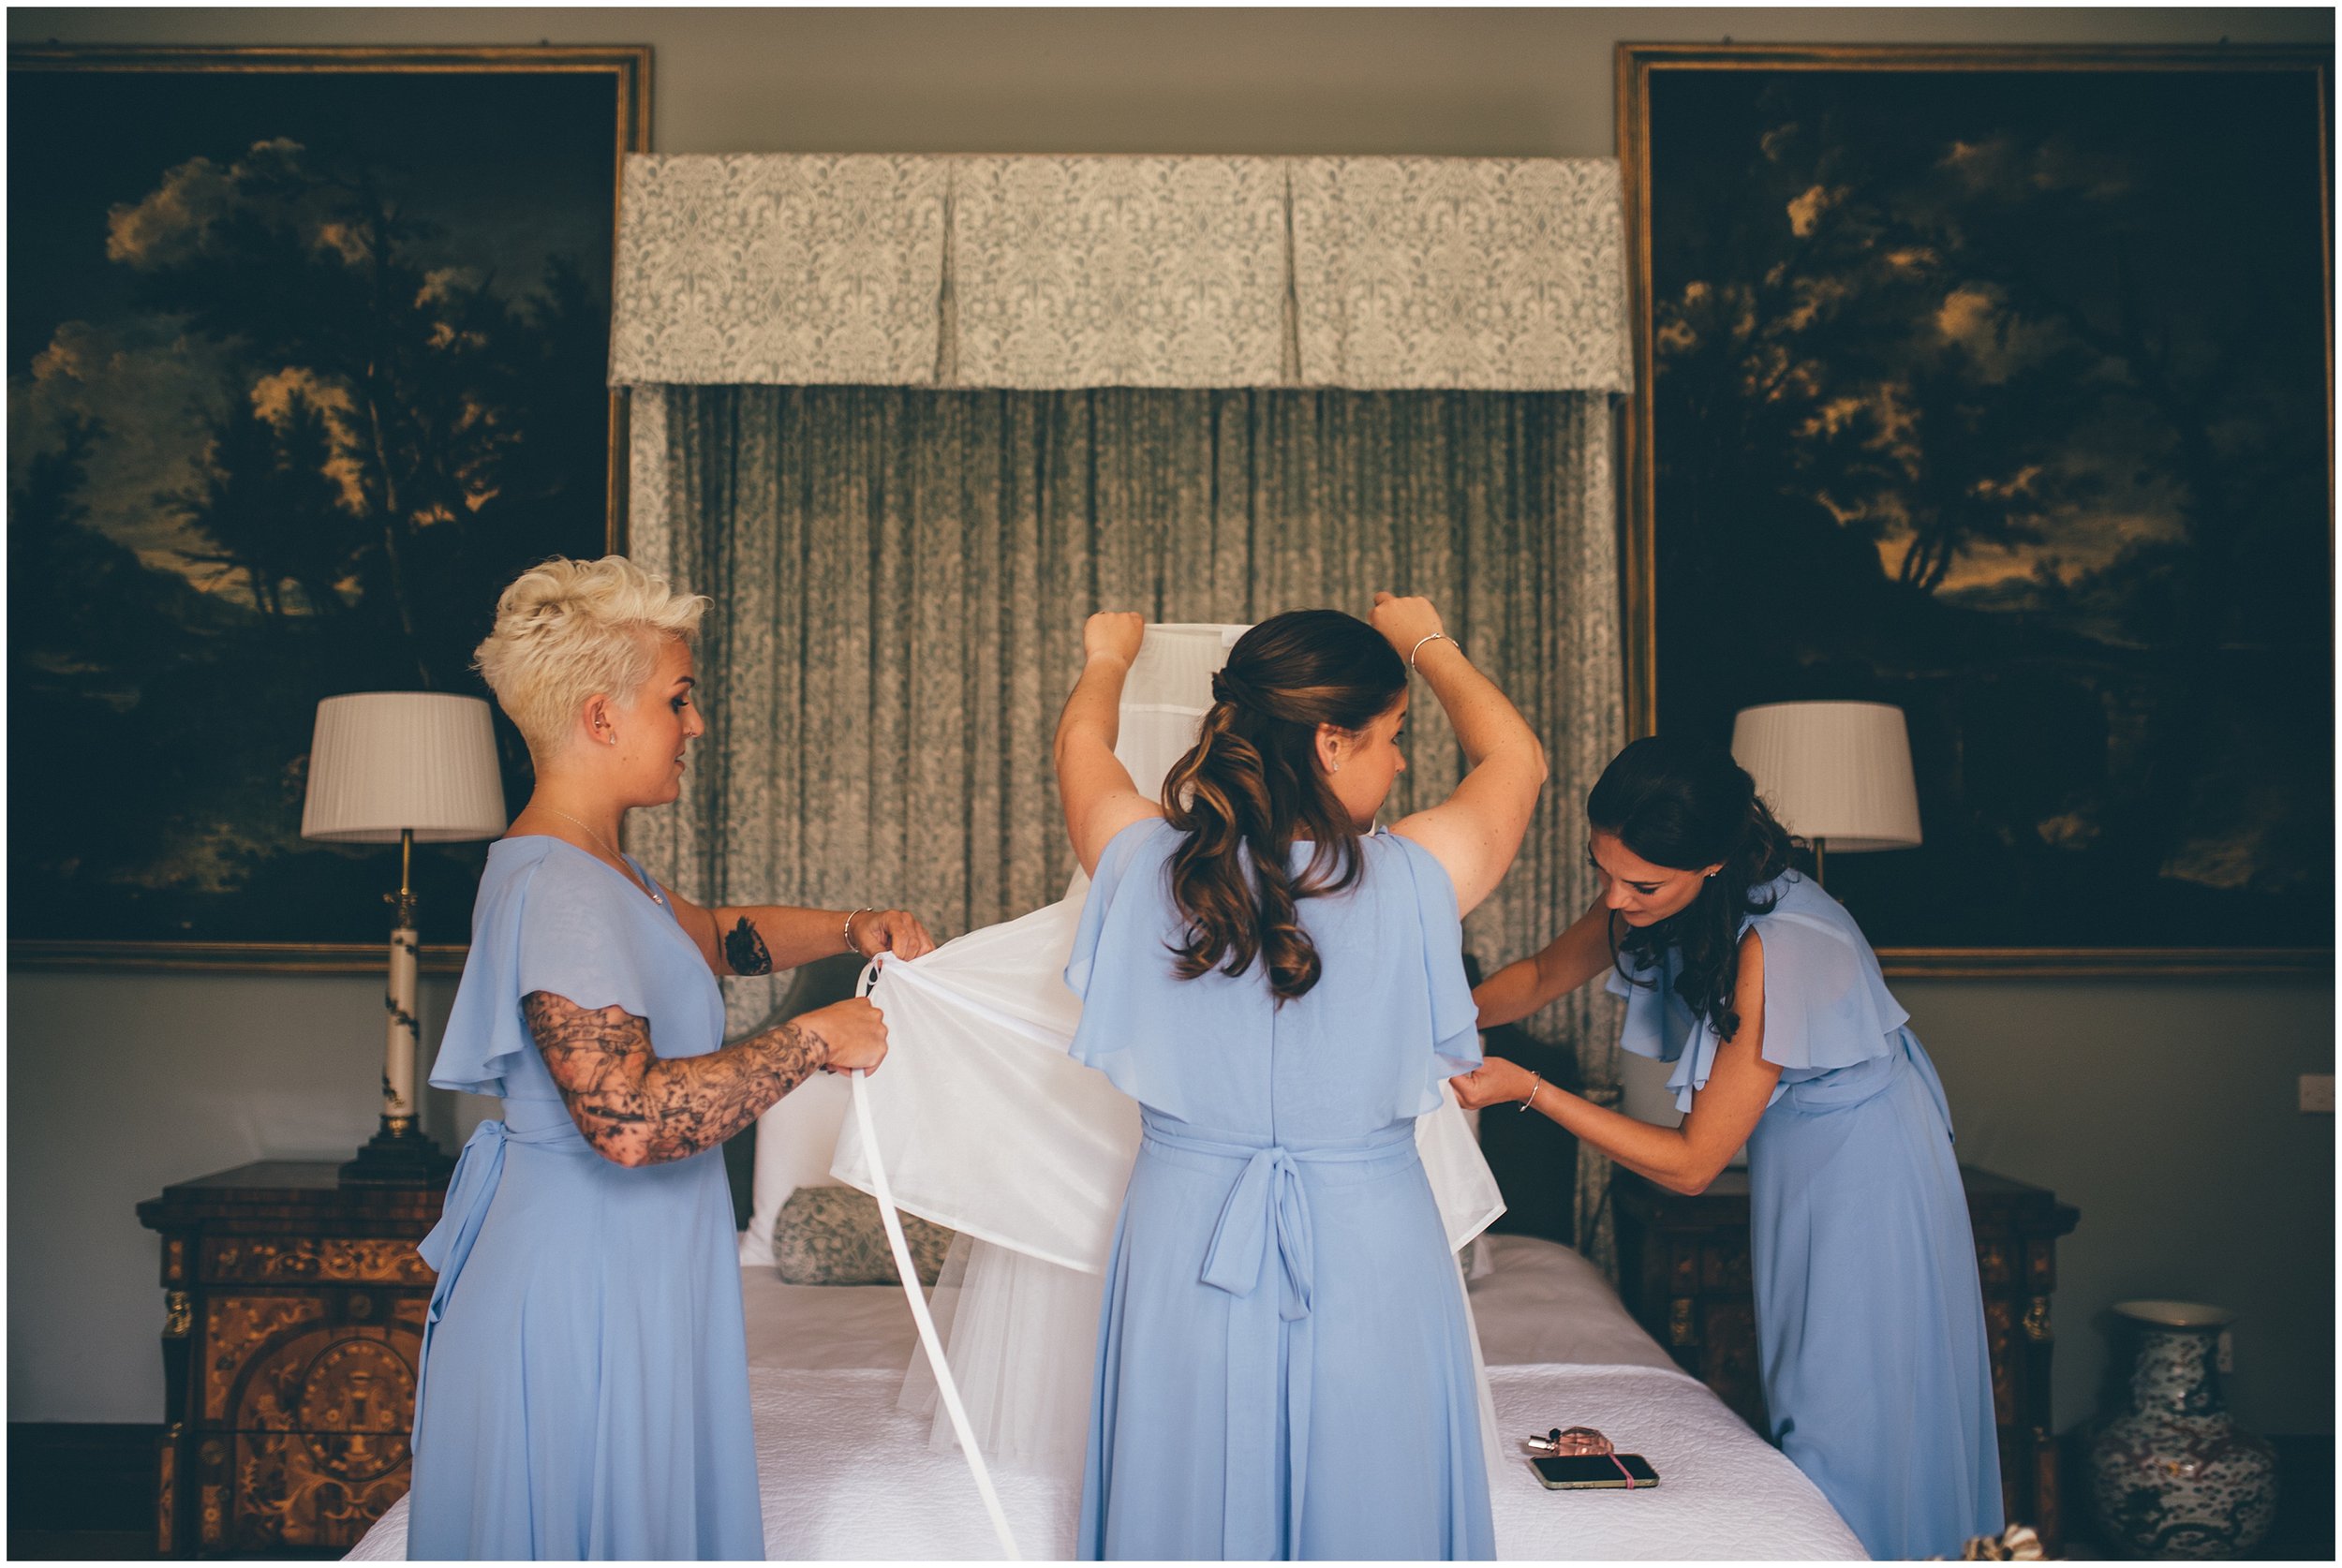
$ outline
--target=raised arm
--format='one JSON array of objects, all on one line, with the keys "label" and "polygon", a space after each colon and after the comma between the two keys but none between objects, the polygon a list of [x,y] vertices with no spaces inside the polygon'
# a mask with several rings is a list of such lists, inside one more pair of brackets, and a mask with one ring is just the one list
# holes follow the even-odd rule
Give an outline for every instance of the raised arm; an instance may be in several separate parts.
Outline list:
[{"label": "raised arm", "polygon": [[1584,914],[1537,954],[1500,969],[1473,991],[1482,1029],[1493,1028],[1525,1017],[1608,970],[1615,962],[1609,938],[1609,911],[1599,897]]},{"label": "raised arm", "polygon": [[1696,1092],[1692,1108],[1678,1128],[1664,1128],[1623,1115],[1536,1080],[1515,1063],[1494,1057],[1474,1072],[1450,1080],[1466,1108],[1527,1100],[1538,1111],[1622,1164],[1669,1190],[1694,1195],[1700,1193],[1748,1139],[1767,1107],[1782,1070],[1762,1057],[1765,993],[1761,938],[1753,929],[1742,939],[1735,997],[1741,1026],[1732,1039],[1721,1042],[1709,1081]]},{"label": "raised arm", "polygon": [[1067,829],[1084,873],[1094,875],[1097,863],[1114,835],[1133,822],[1160,813],[1160,806],[1140,793],[1113,750],[1119,734],[1119,709],[1122,687],[1143,639],[1145,618],[1136,613],[1101,613],[1090,616],[1084,626],[1084,670],[1061,714],[1054,743],[1054,760]]},{"label": "raised arm", "polygon": [[684,928],[717,975],[760,975],[850,952],[869,957],[885,951],[912,959],[932,950],[936,944],[917,917],[904,910],[864,909],[852,911],[779,906],[703,908],[667,888],[663,890]]},{"label": "raised arm", "polygon": [[1497,887],[1519,847],[1549,769],[1542,744],[1499,688],[1470,663],[1453,640],[1445,636],[1437,613],[1427,600],[1377,593],[1371,622],[1427,681],[1446,713],[1471,769],[1445,802],[1403,819],[1392,830],[1426,847],[1449,873],[1461,912],[1470,912]]},{"label": "raised arm", "polygon": [[863,998],[833,1004],[704,1056],[662,1059],[653,1050],[648,1022],[615,1006],[588,1010],[549,991],[534,991],[522,998],[524,1017],[575,1124],[596,1152],[621,1166],[637,1167],[686,1159],[725,1141],[816,1071],[875,1070],[886,1053],[885,1027],[879,1008]]}]

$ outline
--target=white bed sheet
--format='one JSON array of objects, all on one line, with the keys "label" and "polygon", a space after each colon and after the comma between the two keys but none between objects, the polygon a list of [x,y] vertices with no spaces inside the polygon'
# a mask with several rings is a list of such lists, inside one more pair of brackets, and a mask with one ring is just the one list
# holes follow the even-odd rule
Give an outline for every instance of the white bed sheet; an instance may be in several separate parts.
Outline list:
[{"label": "white bed sheet", "polygon": [[[1663,1485],[1636,1491],[1547,1492],[1521,1457],[1492,1498],[1499,1554],[1507,1560],[1860,1560],[1860,1545],[1808,1479],[1671,1360],[1631,1319],[1600,1274],[1570,1250],[1529,1237],[1493,1236],[1495,1271],[1470,1286],[1505,1441],[1554,1426],[1593,1425],[1653,1463]],[[964,1462],[928,1446],[929,1419],[897,1409],[897,1390],[915,1338],[908,1310],[895,1287],[792,1287],[755,1267],[742,1278],[768,1559],[780,1560],[992,1559],[997,1551]],[[1002,1504],[1027,1557],[1062,1559],[1072,1553],[1080,1476],[995,1467]],[[348,1556],[384,1561],[405,1557],[408,1501],[402,1498]]]},{"label": "white bed sheet", "polygon": [[904,1370],[916,1343],[916,1331],[899,1286],[806,1286],[782,1283],[770,1266],[743,1268],[743,1293],[749,1365],[753,1368],[823,1370],[863,1368]]},{"label": "white bed sheet", "polygon": [[[1570,1248],[1534,1237],[1490,1234],[1483,1241],[1492,1260],[1492,1270],[1468,1286],[1486,1359],[1490,1367],[1527,1364],[1620,1365],[1672,1370],[1674,1362],[1631,1318],[1601,1273]],[[809,1369],[902,1368],[916,1340],[900,1291],[894,1285],[846,1287],[797,1286],[780,1282],[770,1268],[749,1267],[742,1275],[750,1367]]]}]

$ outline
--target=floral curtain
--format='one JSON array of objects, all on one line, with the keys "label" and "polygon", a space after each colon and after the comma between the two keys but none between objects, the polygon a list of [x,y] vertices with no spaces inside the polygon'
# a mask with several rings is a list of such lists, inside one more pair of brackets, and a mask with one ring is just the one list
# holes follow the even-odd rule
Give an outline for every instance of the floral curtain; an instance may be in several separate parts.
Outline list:
[{"label": "floral curtain", "polygon": [[1234,388],[1280,385],[1385,390],[1624,391],[1630,383],[1620,185],[1614,159],[980,157],[638,155],[625,162],[610,378],[616,384],[923,385],[1042,390],[1101,387]]},{"label": "floral curtain", "polygon": [[949,166],[936,158],[885,155],[690,155],[630,156],[625,161],[615,277],[611,381],[621,385],[763,382],[926,384],[938,377],[937,312],[944,252]]},{"label": "floral curtain", "polygon": [[1279,160],[1261,158],[1104,157],[996,157],[956,160],[952,173],[949,351],[954,383],[971,387],[1046,389],[1080,385],[1230,388],[1276,384],[1285,377],[1285,175]]},{"label": "floral curtain", "polygon": [[[1585,791],[1621,739],[1609,411],[1601,393],[1365,392],[1300,390],[975,392],[867,387],[666,386],[634,394],[632,554],[716,602],[698,648],[709,729],[676,807],[639,817],[631,846],[694,899],[909,906],[944,937],[1025,912],[1061,895],[1075,865],[1059,819],[1048,740],[1078,666],[1079,625],[1092,609],[1127,606],[1158,620],[1251,622],[1285,608],[1329,603],[1362,613],[1379,586],[1430,596],[1465,648],[1513,697],[1550,749],[1554,770],[1525,849],[1499,893],[1466,923],[1467,945],[1489,969],[1540,947],[1593,896],[1579,819]],[[1532,1033],[1574,1049],[1588,1091],[1614,1100],[1616,1024],[1607,998],[1579,995],[1530,1021]],[[1461,757],[1435,703],[1418,700],[1392,815],[1441,797],[1461,774]],[[1579,1243],[1608,1265],[1607,1161],[1580,1155]],[[782,1003],[787,976],[727,983],[733,1029],[751,1028]]]},{"label": "floral curtain", "polygon": [[1608,159],[1327,158],[1297,160],[1291,165],[1297,329],[1302,378],[1312,384],[1358,388],[1595,389],[1623,392],[1631,387],[1618,165]]}]

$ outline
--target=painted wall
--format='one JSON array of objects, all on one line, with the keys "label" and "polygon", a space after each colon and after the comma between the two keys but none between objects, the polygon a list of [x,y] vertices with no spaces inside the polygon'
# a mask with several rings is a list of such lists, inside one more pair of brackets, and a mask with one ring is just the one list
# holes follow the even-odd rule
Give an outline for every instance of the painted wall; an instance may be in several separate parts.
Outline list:
[{"label": "painted wall", "polygon": [[[1727,9],[1104,11],[748,10],[78,10],[18,7],[7,13],[9,41],[422,43],[648,42],[654,46],[654,146],[661,151],[1200,152],[1596,155],[1612,151],[1612,49],[1619,40],[2114,42],[2327,41],[2331,10],[1846,10]],[[2105,1357],[2105,1306],[2131,1294],[2188,1294],[2239,1307],[2237,1410],[2247,1425],[2287,1434],[2333,1430],[2333,1120],[2294,1112],[2294,1073],[2334,1070],[2332,988],[2316,983],[1911,983],[1899,988],[1948,1081],[1966,1161],[2053,1188],[2084,1216],[2062,1254],[2056,1419],[2068,1426],[2090,1413]],[[370,1131],[380,1035],[378,983],[368,979],[16,975],[8,989],[9,1420],[156,1421],[161,1403],[156,1244],[130,1211],[166,1183],[261,1158],[342,1156]],[[438,1095],[425,1124],[452,1147],[482,1108]],[[425,985],[427,1050],[452,987]]]},{"label": "painted wall", "polygon": [[670,152],[825,151],[1356,154],[1413,153],[1455,155],[1601,155],[1612,151],[1612,50],[1618,41],[1710,40],[2072,43],[2333,40],[2332,12],[2315,9],[1917,8],[1220,9],[800,9],[615,8],[85,10],[25,6],[8,10],[9,40],[257,43],[642,43],[655,46],[654,149]]},{"label": "painted wall", "polygon": [[[170,1183],[266,1158],[347,1159],[373,1132],[378,1115],[383,1026],[380,980],[309,977],[10,974],[7,999],[8,1420],[151,1422],[163,1418],[159,1334],[163,1320],[157,1238],[138,1225],[134,1207]],[[435,979],[422,987],[422,1025],[436,1043],[453,984]],[[445,1127],[454,1096],[440,1095],[437,1110]]]}]

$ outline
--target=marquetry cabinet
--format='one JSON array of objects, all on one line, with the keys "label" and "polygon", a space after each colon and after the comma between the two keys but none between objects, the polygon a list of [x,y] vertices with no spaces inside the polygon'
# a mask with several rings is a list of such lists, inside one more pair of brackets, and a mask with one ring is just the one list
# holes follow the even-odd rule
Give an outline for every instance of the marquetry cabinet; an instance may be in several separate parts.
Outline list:
[{"label": "marquetry cabinet", "polygon": [[259,1162],[173,1186],[137,1208],[141,1223],[161,1235],[166,1398],[156,1544],[163,1556],[341,1555],[407,1490],[418,1352],[433,1276],[413,1249],[438,1216],[441,1190],[338,1187],[334,1162]]},{"label": "marquetry cabinet", "polygon": [[[1621,1169],[1613,1186],[1622,1295],[1631,1312],[1684,1369],[1702,1380],[1761,1434],[1769,1431],[1759,1368],[1750,1256],[1748,1172],[1729,1168],[1696,1198],[1673,1193]],[[2051,1411],[2052,1300],[2057,1239],[2073,1230],[2079,1214],[2048,1191],[1963,1166],[1982,1285],[2007,1516],[2034,1526],[2053,1552],[2062,1534],[2062,1511]]]}]

